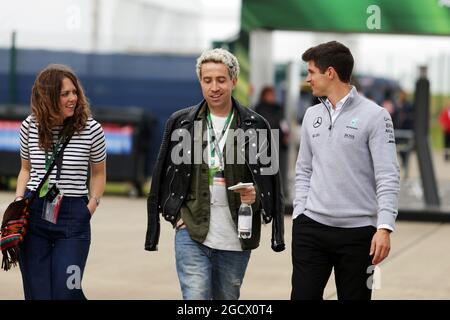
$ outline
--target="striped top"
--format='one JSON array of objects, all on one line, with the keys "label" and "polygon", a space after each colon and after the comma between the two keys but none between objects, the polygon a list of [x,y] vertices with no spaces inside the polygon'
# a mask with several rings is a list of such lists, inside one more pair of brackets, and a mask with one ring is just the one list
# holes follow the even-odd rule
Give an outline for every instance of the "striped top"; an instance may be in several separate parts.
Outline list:
[{"label": "striped top", "polygon": [[[89,116],[84,129],[79,134],[75,133],[66,147],[64,151],[63,161],[58,184],[59,188],[65,196],[74,197],[83,196],[89,194],[86,186],[89,161],[93,163],[99,163],[106,160],[106,145],[104,133],[100,124]],[[39,147],[39,143],[37,123],[34,116],[30,115],[22,123],[20,131],[20,157],[25,160],[30,160],[30,179],[27,184],[27,188],[34,191],[46,173],[45,166],[45,151]],[[50,176],[49,187],[56,183],[57,166],[55,166]],[[62,126],[56,126],[53,130],[53,140],[56,144]],[[51,157],[51,151],[49,151],[49,157]]]}]

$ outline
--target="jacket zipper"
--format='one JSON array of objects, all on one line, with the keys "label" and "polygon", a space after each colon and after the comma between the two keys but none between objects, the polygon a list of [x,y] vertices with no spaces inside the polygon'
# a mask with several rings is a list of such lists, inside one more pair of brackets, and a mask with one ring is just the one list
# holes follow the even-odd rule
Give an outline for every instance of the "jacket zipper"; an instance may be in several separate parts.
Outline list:
[{"label": "jacket zipper", "polygon": [[171,180],[169,184],[169,194],[167,198],[164,202],[162,209],[163,214],[165,214],[165,207],[168,201],[171,196],[172,192],[171,188],[173,180],[174,180],[175,174],[175,170],[174,168],[173,173]]},{"label": "jacket zipper", "polygon": [[[171,189],[174,178],[177,171],[177,170],[174,166],[173,174],[169,184],[168,191],[169,189],[169,194],[168,196],[164,202],[162,209],[163,216],[165,213],[165,207],[172,194],[172,190]],[[182,125],[187,122],[190,122],[187,120],[183,120],[181,121],[181,125]],[[177,212],[175,218],[176,220],[179,213],[179,209],[178,207]],[[193,145],[191,145],[191,150],[193,150]],[[180,129],[181,128],[177,128],[176,130]],[[169,171],[170,167],[170,165],[168,169]]]},{"label": "jacket zipper", "polygon": [[[253,172],[244,154],[244,157],[245,163],[250,173],[255,184],[256,184],[256,180]],[[262,212],[265,212],[263,208],[262,197],[260,197],[260,207]],[[244,153],[245,151],[245,146],[251,141],[247,140],[245,143],[238,148],[244,148]],[[262,218],[263,224],[266,224],[265,220],[263,219]],[[258,157],[260,153],[262,153],[263,152],[256,153]],[[256,129],[252,128],[249,129],[254,130],[255,130],[256,133]],[[241,127],[238,128],[242,129]]]},{"label": "jacket zipper", "polygon": [[350,99],[350,96],[344,103],[340,112],[337,116],[335,120],[336,123],[337,120],[341,115],[344,111],[345,110],[344,108],[347,103]]},{"label": "jacket zipper", "polygon": [[333,124],[331,113],[328,107],[325,102],[325,100],[321,97],[319,97],[320,102],[324,105],[328,113],[330,121],[330,124],[328,128],[329,132],[329,137],[331,136],[331,132]]},{"label": "jacket zipper", "polygon": [[340,116],[344,110],[344,106],[346,105],[350,98],[351,97],[347,98],[347,99],[342,106],[342,110],[340,112],[337,116],[333,124],[331,113],[328,107],[323,99],[323,98],[320,97],[319,99],[321,102],[325,107],[329,115],[330,119],[330,125],[328,129],[329,129],[329,137],[331,137],[333,127],[337,120]]},{"label": "jacket zipper", "polygon": [[[252,170],[251,169],[245,156],[245,153],[244,156],[245,163],[250,173],[255,184],[256,184],[256,181]],[[240,149],[244,148],[244,154],[245,152],[245,146],[250,143],[250,139],[248,139],[248,140],[244,142],[245,143],[240,146],[237,147]],[[260,204],[261,210],[263,210],[262,201],[260,196]],[[245,130],[241,127],[243,126],[238,126],[238,130],[239,129]],[[257,132],[256,129],[252,128],[249,128],[249,130],[255,130],[255,132]],[[257,153],[258,156],[261,153]],[[263,220],[264,222],[264,219]]]}]

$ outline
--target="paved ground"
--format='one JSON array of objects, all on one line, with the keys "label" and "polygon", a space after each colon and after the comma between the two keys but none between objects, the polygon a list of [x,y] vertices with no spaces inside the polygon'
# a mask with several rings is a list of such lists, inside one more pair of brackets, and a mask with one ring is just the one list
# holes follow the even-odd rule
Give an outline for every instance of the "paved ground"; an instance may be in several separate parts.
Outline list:
[{"label": "paved ground", "polygon": [[[162,223],[159,252],[145,252],[143,247],[146,224],[145,200],[106,196],[92,220],[92,244],[83,284],[88,299],[181,299],[175,267],[173,244],[173,231],[167,222]],[[380,266],[381,274],[380,289],[374,292],[374,299],[450,299],[450,224],[399,222],[396,231],[392,237],[392,250],[390,258]],[[242,289],[242,299],[288,299],[290,291],[291,263],[290,251],[291,233],[291,219],[286,217],[286,237],[287,249],[281,253],[273,253],[270,248],[270,226],[264,227],[261,247],[253,252]],[[0,299],[22,299],[20,272],[16,269],[8,272],[0,271]],[[333,280],[330,279],[325,294],[326,299],[336,299]],[[5,204],[14,196],[10,193],[0,193],[0,203]]]},{"label": "paved ground", "polygon": [[[92,220],[92,244],[83,284],[86,296],[90,299],[181,299],[175,267],[173,240],[174,233],[169,224],[163,221],[162,226],[159,252],[147,252],[143,250],[146,225],[146,199],[132,199],[124,197],[107,197],[106,196]],[[380,278],[376,282],[379,287],[373,294],[374,299],[450,299],[450,224],[408,222],[400,221],[397,225],[397,230],[392,236],[392,249],[390,257],[380,265]],[[241,299],[288,299],[290,292],[291,262],[290,252],[291,232],[291,218],[285,217],[287,249],[281,253],[273,253],[270,248],[271,225],[263,228],[261,246],[253,252],[241,292]],[[15,269],[8,272],[0,271],[0,299],[23,299],[19,269]],[[403,187],[400,203],[409,204],[413,200],[421,202],[420,185],[416,165],[413,158],[411,165],[410,179],[402,183],[413,187]],[[440,160],[438,154],[435,158],[437,175],[441,185],[449,185],[450,177],[450,165]],[[333,278],[331,278],[325,292],[325,299],[336,299]],[[0,210],[13,198],[13,193],[0,193]],[[450,188],[441,191],[446,205],[450,202]]]}]

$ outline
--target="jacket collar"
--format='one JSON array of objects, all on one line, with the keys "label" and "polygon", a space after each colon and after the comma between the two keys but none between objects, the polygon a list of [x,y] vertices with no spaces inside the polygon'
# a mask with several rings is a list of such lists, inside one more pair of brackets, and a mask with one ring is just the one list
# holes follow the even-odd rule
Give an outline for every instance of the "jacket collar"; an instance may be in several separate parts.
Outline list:
[{"label": "jacket collar", "polygon": [[[234,107],[238,114],[237,120],[239,125],[242,121],[247,124],[251,123],[256,122],[256,118],[248,108],[242,106],[237,100],[232,97],[232,103]],[[182,120],[183,124],[189,122],[193,122],[196,120],[200,120],[203,118],[203,114],[206,110],[207,104],[205,98],[201,102],[196,105],[194,105],[183,121]]]},{"label": "jacket collar", "polygon": [[[237,116],[235,116],[231,124],[231,127],[236,128],[242,128],[245,130],[252,127],[256,123],[258,118],[256,113],[248,108],[241,106],[237,100],[232,97],[232,102],[234,107],[237,112]],[[206,100],[202,100],[201,102],[196,105],[192,106],[191,109],[186,116],[181,122],[182,126],[188,127],[196,121],[203,121],[206,119],[205,112],[207,105]],[[224,150],[226,156],[229,156],[229,152],[232,150]],[[244,145],[249,143],[249,139],[244,139],[245,141]],[[237,134],[241,135],[244,133],[241,131]],[[243,126],[240,125],[243,124]]]},{"label": "jacket collar", "polygon": [[[351,106],[355,106],[361,101],[361,97],[356,89],[356,87],[352,85],[352,89],[350,90],[349,95],[345,103],[344,104],[346,108],[350,108]],[[329,109],[326,103],[327,98],[326,96],[324,97],[318,97],[319,101],[328,109]]]},{"label": "jacket collar", "polygon": [[359,103],[361,99],[361,97],[358,92],[355,86],[352,85],[352,89],[350,91],[348,99],[348,104],[351,105],[355,105]]}]

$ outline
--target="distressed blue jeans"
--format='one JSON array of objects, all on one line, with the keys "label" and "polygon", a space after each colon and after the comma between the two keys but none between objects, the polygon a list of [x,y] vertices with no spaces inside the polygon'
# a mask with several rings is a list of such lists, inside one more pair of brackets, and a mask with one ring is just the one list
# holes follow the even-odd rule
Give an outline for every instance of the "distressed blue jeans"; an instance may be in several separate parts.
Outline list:
[{"label": "distressed blue jeans", "polygon": [[187,229],[181,229],[176,232],[175,241],[176,267],[183,297],[184,300],[238,300],[240,295],[240,290],[251,253],[251,250],[241,251],[231,251],[212,249],[191,239],[188,233]]},{"label": "distressed blue jeans", "polygon": [[55,299],[74,300],[81,300],[85,299],[81,286],[81,282],[89,250],[91,237],[90,222],[91,215],[87,207],[87,197],[63,197],[56,225],[41,218],[44,203],[42,199],[36,198],[30,209],[29,227],[23,243],[20,248],[19,262],[22,275],[25,300],[51,300]]}]

